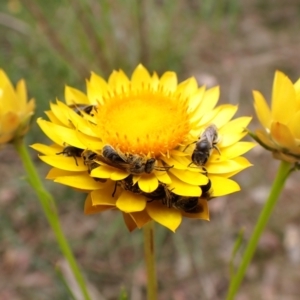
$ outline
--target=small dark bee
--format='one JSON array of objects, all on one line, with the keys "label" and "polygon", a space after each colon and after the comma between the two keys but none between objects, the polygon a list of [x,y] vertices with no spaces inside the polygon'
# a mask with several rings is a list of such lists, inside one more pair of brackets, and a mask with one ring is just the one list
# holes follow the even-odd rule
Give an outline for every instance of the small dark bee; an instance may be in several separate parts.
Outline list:
[{"label": "small dark bee", "polygon": [[161,183],[156,190],[150,193],[145,192],[140,189],[137,183],[133,184],[133,175],[129,175],[129,176],[122,180],[117,182],[114,190],[112,195],[113,197],[116,191],[118,185],[119,186],[124,190],[126,190],[136,194],[144,195],[148,200],[148,202],[151,202],[155,200],[161,200],[166,197],[165,196],[165,187]]},{"label": "small dark bee", "polygon": [[202,205],[199,204],[199,197],[191,197],[181,196],[173,194],[172,203],[173,207],[174,207],[183,211],[187,213],[199,213],[203,211],[203,209]]},{"label": "small dark bee", "polygon": [[139,187],[137,183],[135,184],[133,184],[133,175],[129,175],[129,176],[122,180],[117,183],[125,190],[131,191],[132,193],[139,194],[145,194]]},{"label": "small dark bee", "polygon": [[[117,183],[113,192],[113,197],[119,184],[123,189],[136,194],[144,195],[148,200],[148,202],[157,201],[161,201],[163,205],[167,206],[169,208],[173,207],[183,211],[187,213],[199,213],[203,211],[203,207],[199,202],[199,197],[193,197],[181,196],[173,193],[169,190],[165,184],[160,184],[156,190],[150,193],[146,193],[141,190],[138,186],[138,184],[133,184],[133,179],[132,175],[131,175]],[[205,196],[203,195],[200,197],[202,198]]]},{"label": "small dark bee", "polygon": [[118,153],[114,148],[109,145],[105,145],[102,150],[102,154],[104,158],[108,159],[109,161],[116,164],[121,163],[126,163],[127,158],[126,157],[124,154],[123,156],[121,152]]},{"label": "small dark bee", "polygon": [[181,210],[188,213],[198,213],[202,211],[203,211],[203,207],[199,204],[199,197],[195,197],[181,196],[174,193],[169,190],[168,189],[166,185],[162,184],[159,185],[159,186],[154,192],[146,194],[145,192],[145,196],[149,199],[148,202],[151,202],[155,200],[159,200],[161,201],[163,205],[167,206],[169,208],[173,207]]},{"label": "small dark bee", "polygon": [[90,150],[86,150],[82,152],[82,156],[84,163],[88,168],[88,173],[90,174],[93,169],[99,166],[99,164],[94,161],[97,157],[98,155]]},{"label": "small dark bee", "polygon": [[77,104],[71,104],[73,105],[68,106],[73,109],[73,111],[77,113],[78,115],[83,116],[83,115],[82,111],[83,112],[89,115],[93,116],[92,112],[93,110],[93,109],[97,111],[96,106],[94,105]]},{"label": "small dark bee", "polygon": [[[206,164],[213,149],[216,149],[219,153],[220,155],[220,152],[217,146],[218,141],[218,135],[217,128],[216,126],[212,124],[212,125],[208,126],[201,135],[198,141],[193,142],[192,144],[195,143],[195,148],[192,154],[192,163],[193,163],[198,166],[202,166]],[[188,145],[184,150],[189,146],[190,145]]]},{"label": "small dark bee", "polygon": [[[100,156],[96,153],[90,150],[87,150],[83,151],[81,156],[82,156],[84,163],[88,168],[88,173],[90,174],[92,170],[100,166],[100,164],[95,161],[98,159],[96,158]],[[97,178],[93,177],[93,178],[95,181],[106,182],[107,180],[103,178]]]},{"label": "small dark bee", "polygon": [[81,157],[82,153],[83,153],[83,149],[78,148],[73,146],[68,146],[64,147],[63,151],[55,154],[59,155],[62,154],[65,156],[70,157],[74,157],[76,165],[78,166],[77,159],[76,157]]},{"label": "small dark bee", "polygon": [[102,156],[96,157],[101,161],[109,165],[125,171],[133,175],[140,175],[144,173],[150,174],[154,170],[165,171],[172,167],[159,167],[155,166],[156,160],[155,158],[147,158],[136,154],[132,154],[126,155],[120,151],[116,151],[111,145],[105,145],[102,150]]},{"label": "small dark bee", "polygon": [[163,204],[167,206],[169,208],[173,207],[183,211],[187,213],[198,213],[202,211],[203,211],[203,207],[199,204],[199,197],[191,197],[178,195],[174,193],[167,189],[167,187],[163,187],[165,188],[165,197],[161,199]]}]

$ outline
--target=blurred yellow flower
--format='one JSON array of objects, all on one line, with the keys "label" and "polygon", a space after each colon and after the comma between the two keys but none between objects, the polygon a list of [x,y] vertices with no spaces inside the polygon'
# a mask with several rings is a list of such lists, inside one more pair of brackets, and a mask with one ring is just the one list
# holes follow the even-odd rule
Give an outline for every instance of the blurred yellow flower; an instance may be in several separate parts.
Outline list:
[{"label": "blurred yellow flower", "polygon": [[254,105],[256,112],[258,118],[263,127],[250,134],[254,139],[264,147],[272,152],[275,158],[289,162],[296,162],[300,160],[300,78],[294,85],[291,81],[285,74],[276,70],[273,84],[271,110],[269,107],[265,99],[259,91],[253,91],[254,101]]},{"label": "blurred yellow flower", "polygon": [[5,73],[1,68],[0,70],[0,146],[10,142],[25,135],[29,127],[29,122],[31,118],[34,113],[35,105],[34,99],[32,99],[27,103],[27,92],[25,82],[24,80],[20,80],[17,84],[15,90],[11,82]]},{"label": "blurred yellow flower", "polygon": [[[243,129],[250,123],[251,117],[241,117],[231,121],[238,108],[229,104],[216,107],[219,96],[219,87],[206,90],[204,86],[199,88],[195,79],[191,78],[178,84],[176,73],[167,71],[159,78],[155,72],[152,76],[141,64],[134,71],[130,80],[122,71],[114,71],[107,81],[93,73],[87,83],[87,95],[71,87],[66,87],[65,92],[66,104],[58,100],[50,104],[51,110],[46,113],[50,121],[38,119],[38,124],[47,136],[55,143],[50,146],[35,143],[32,147],[43,154],[39,157],[52,167],[46,178],[88,193],[85,203],[85,213],[90,214],[118,208],[123,214],[125,222],[129,230],[140,228],[149,221],[153,220],[175,231],[182,221],[182,217],[209,219],[207,200],[235,192],[240,189],[238,184],[229,178],[251,165],[242,155],[255,145],[250,142],[239,142],[248,133]],[[216,132],[216,137],[208,133],[208,128]]]}]

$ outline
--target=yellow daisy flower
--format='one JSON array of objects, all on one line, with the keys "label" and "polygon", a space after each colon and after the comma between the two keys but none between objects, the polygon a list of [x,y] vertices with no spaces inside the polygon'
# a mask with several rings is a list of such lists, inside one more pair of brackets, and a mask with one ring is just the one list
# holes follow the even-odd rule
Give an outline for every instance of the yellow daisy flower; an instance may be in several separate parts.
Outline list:
[{"label": "yellow daisy flower", "polygon": [[182,221],[182,217],[196,218],[208,220],[209,214],[207,200],[235,192],[240,189],[239,185],[229,178],[251,165],[242,155],[255,145],[250,142],[239,142],[248,133],[243,129],[250,123],[251,117],[241,117],[231,121],[237,110],[237,106],[229,105],[216,106],[219,96],[219,87],[206,90],[204,86],[199,88],[195,79],[191,78],[178,84],[176,73],[166,72],[159,78],[155,72],[152,76],[141,64],[134,71],[130,80],[122,71],[113,71],[107,82],[93,72],[88,82],[86,94],[69,87],[65,89],[66,104],[58,100],[47,113],[50,121],[38,119],[38,124],[44,132],[55,144],[50,145],[36,144],[31,146],[41,153],[40,159],[53,167],[46,178],[88,193],[84,209],[86,214],[98,213],[110,209],[119,209],[123,214],[125,222],[129,230],[140,228],[149,221],[153,220],[175,231]]},{"label": "yellow daisy flower", "polygon": [[256,112],[258,118],[263,127],[250,134],[254,139],[264,147],[272,152],[275,158],[289,162],[296,162],[300,160],[300,78],[294,85],[291,81],[285,74],[276,70],[273,84],[271,108],[270,109],[265,99],[259,91],[253,91],[254,101],[254,105]]},{"label": "yellow daisy flower", "polygon": [[20,80],[17,84],[15,89],[4,71],[0,68],[0,147],[5,144],[11,142],[17,138],[23,137],[28,130],[29,126],[28,124],[31,118],[34,113],[35,105],[34,98],[27,102],[27,92],[25,82],[24,80]]}]

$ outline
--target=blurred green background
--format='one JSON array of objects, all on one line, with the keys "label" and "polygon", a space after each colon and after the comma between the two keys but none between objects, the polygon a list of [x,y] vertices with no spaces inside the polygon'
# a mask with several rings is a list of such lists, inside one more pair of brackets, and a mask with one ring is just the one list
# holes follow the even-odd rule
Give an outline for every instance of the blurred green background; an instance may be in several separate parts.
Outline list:
[{"label": "blurred green background", "polygon": [[[122,69],[129,75],[140,61],[152,72],[177,71],[180,81],[194,75],[200,85],[221,86],[221,103],[239,104],[239,115],[254,115],[251,91],[258,88],[269,100],[275,69],[283,70],[294,82],[300,75],[300,2],[296,0],[204,0],[200,1],[192,0],[110,0],[67,0],[59,1],[11,0],[0,2],[0,64],[14,83],[22,77],[26,80],[29,96],[36,99],[37,109],[35,118],[44,116],[43,111],[49,109],[49,101],[63,100],[64,86],[68,85],[85,91],[85,80],[92,70],[107,78],[113,69]],[[278,163],[272,160],[270,154],[258,147],[246,155],[255,166],[235,177],[242,187],[242,192],[210,201],[211,222],[185,220],[175,234],[157,224],[156,241],[160,300],[204,299],[211,300],[224,299],[229,279],[229,262],[234,241],[240,229],[244,228],[246,242],[251,232],[273,179]],[[33,299],[69,299],[66,288],[55,271],[55,265],[65,269],[65,263],[34,194],[28,186],[21,163],[13,148],[8,146],[0,152],[0,264],[0,300]],[[143,262],[142,232],[137,230],[130,234],[125,227],[121,215],[114,211],[86,217],[83,213],[84,195],[52,182],[44,181],[57,201],[63,227],[87,279],[95,299],[117,300],[124,287],[131,300],[145,300],[145,285],[146,277]],[[237,299],[284,299],[293,300],[299,299],[300,269],[300,237],[299,174],[292,175],[265,232]],[[48,142],[35,123],[26,139],[27,143]],[[49,168],[39,161],[35,152],[30,151],[43,178]],[[259,126],[254,119],[250,128]]]}]

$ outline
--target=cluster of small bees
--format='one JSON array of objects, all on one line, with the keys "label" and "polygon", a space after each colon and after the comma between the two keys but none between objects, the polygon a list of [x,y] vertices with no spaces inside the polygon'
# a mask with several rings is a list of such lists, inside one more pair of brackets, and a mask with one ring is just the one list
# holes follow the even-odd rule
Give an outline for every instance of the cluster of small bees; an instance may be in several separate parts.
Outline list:
[{"label": "cluster of small bees", "polygon": [[[133,184],[133,176],[145,173],[150,174],[153,170],[162,171],[166,171],[173,167],[167,165],[160,167],[156,165],[156,159],[144,157],[136,154],[127,154],[123,153],[119,150],[114,149],[111,145],[105,145],[101,151],[101,155],[90,150],[85,150],[71,146],[67,146],[57,155],[62,154],[69,157],[74,157],[76,165],[77,163],[77,157],[83,159],[85,165],[87,165],[89,173],[103,163],[121,170],[127,171],[130,175],[124,179],[116,182],[112,195],[113,197],[118,187],[136,194],[144,195],[149,202],[156,201],[160,201],[169,208],[174,207],[188,213],[199,213],[204,210],[199,201],[199,197],[191,197],[178,195],[169,190],[165,184],[160,183],[157,189],[150,193],[145,193],[139,188],[137,183]],[[188,145],[184,150],[185,151],[190,145],[195,144],[194,149],[191,156],[192,164],[206,172],[205,166],[210,156],[213,149],[215,149],[220,153],[217,146],[218,140],[218,134],[216,126],[212,124],[205,129],[198,140]],[[75,105],[71,108],[78,114],[82,116],[85,114],[92,115],[92,111],[97,109],[94,105]],[[201,198],[209,200],[211,197],[210,192],[211,184],[210,179],[207,184],[200,187],[202,192]],[[106,179],[94,178],[97,181],[106,181]]]}]

